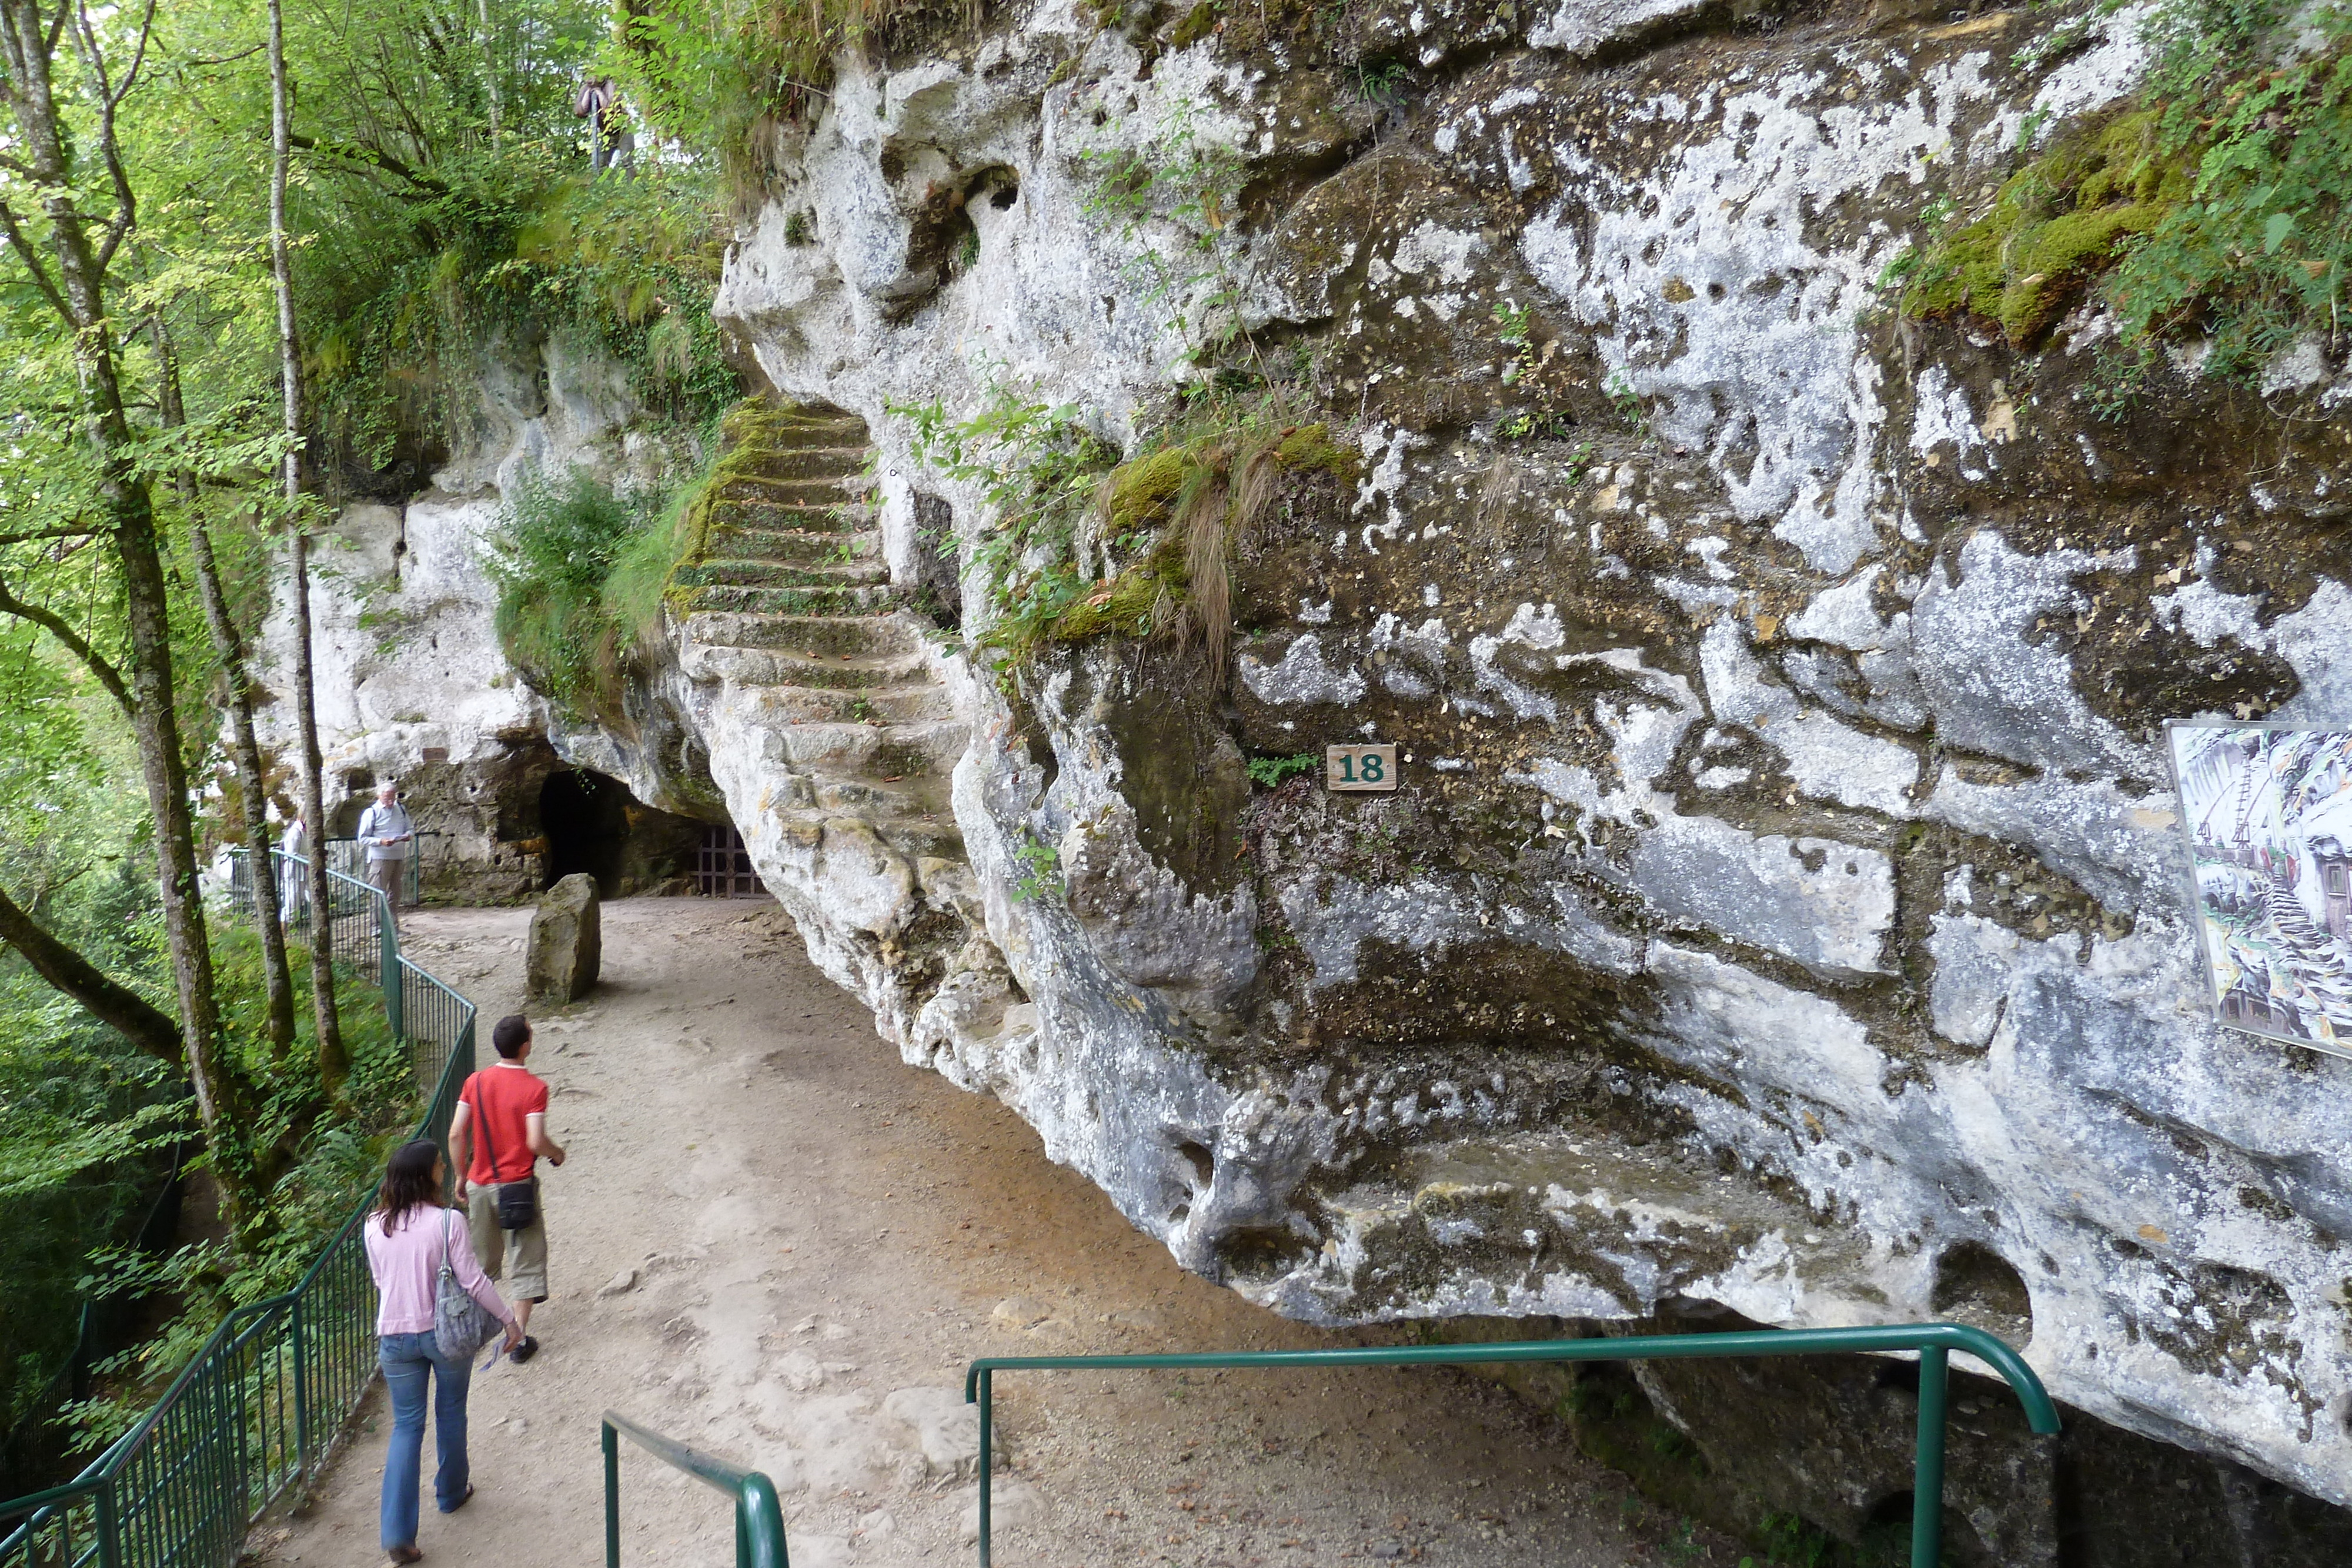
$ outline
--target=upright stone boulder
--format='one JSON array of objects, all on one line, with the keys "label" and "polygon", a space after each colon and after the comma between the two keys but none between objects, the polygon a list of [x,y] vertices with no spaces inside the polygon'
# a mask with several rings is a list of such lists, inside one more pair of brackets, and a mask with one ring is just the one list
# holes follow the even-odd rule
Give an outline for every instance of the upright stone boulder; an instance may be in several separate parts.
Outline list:
[{"label": "upright stone boulder", "polygon": [[601,966],[600,901],[594,879],[584,873],[564,877],[539,899],[530,926],[527,956],[527,988],[532,1002],[566,1003],[582,998],[594,986]]}]

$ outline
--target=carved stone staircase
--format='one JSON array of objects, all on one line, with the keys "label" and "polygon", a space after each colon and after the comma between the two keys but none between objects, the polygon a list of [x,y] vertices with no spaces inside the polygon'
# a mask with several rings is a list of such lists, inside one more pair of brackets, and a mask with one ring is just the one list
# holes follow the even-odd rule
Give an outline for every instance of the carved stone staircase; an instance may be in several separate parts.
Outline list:
[{"label": "carved stone staircase", "polygon": [[919,888],[951,896],[969,885],[962,844],[950,806],[948,776],[969,738],[925,646],[932,629],[890,582],[866,470],[869,433],[855,414],[752,402],[730,415],[699,549],[671,580],[689,632],[688,674],[726,687],[733,718],[769,732],[786,773],[766,793],[772,810],[803,832],[856,819],[908,864]]}]

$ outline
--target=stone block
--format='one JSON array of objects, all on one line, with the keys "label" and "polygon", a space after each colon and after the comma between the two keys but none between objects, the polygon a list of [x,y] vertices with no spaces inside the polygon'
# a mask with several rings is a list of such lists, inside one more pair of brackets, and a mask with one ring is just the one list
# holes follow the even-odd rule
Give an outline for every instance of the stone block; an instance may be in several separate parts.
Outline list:
[{"label": "stone block", "polygon": [[594,985],[601,967],[600,902],[594,879],[584,873],[564,877],[539,899],[530,930],[526,972],[529,998],[537,1003],[564,1003],[582,998]]}]

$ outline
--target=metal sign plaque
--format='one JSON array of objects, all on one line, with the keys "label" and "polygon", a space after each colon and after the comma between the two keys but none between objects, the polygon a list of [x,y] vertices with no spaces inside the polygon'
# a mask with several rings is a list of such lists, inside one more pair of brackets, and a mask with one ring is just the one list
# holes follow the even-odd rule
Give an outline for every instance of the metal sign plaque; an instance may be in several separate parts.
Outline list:
[{"label": "metal sign plaque", "polygon": [[1398,749],[1394,744],[1364,744],[1349,746],[1333,745],[1327,747],[1326,780],[1328,790],[1350,792],[1392,791],[1397,788]]},{"label": "metal sign plaque", "polygon": [[2170,723],[2168,738],[2189,861],[2191,906],[2215,1019],[2221,1025],[2352,1058],[2352,729],[2207,721]]}]

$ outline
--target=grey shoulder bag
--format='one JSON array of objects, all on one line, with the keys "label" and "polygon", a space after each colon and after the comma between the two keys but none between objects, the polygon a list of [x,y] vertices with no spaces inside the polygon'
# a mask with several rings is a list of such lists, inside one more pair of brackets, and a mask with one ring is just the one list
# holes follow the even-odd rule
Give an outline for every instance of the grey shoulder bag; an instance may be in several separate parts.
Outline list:
[{"label": "grey shoulder bag", "polygon": [[452,1211],[441,1209],[444,1254],[437,1275],[435,1297],[435,1346],[445,1360],[466,1361],[503,1329],[498,1319],[480,1303],[456,1276],[451,1260],[448,1224]]},{"label": "grey shoulder bag", "polygon": [[537,1179],[534,1174],[520,1182],[503,1183],[497,1182],[497,1155],[489,1134],[489,1119],[481,1089],[477,1085],[476,1110],[481,1127],[484,1149],[492,1169],[493,1209],[501,1229],[518,1230],[529,1228],[538,1220]]}]

